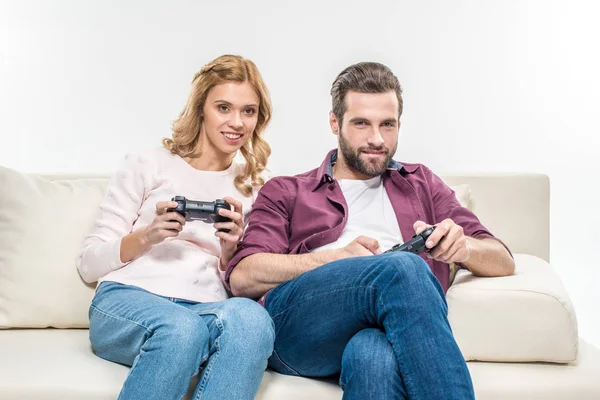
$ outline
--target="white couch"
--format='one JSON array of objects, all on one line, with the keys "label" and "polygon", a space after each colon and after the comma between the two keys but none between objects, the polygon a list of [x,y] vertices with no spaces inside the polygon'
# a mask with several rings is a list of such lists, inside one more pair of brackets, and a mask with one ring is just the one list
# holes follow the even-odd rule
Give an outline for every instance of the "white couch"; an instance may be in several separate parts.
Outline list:
[{"label": "white couch", "polygon": [[[515,277],[476,279],[466,271],[460,271],[447,295],[450,321],[458,343],[468,363],[478,399],[600,399],[600,351],[578,338],[577,323],[572,304],[557,275],[549,264],[549,182],[545,175],[497,175],[493,176],[448,176],[444,179],[456,189],[459,200],[475,211],[486,226],[509,245],[515,256],[517,268]],[[75,266],[75,257],[85,235],[95,219],[98,204],[104,195],[107,179],[103,178],[26,175],[0,167],[0,329],[0,399],[115,399],[128,372],[128,368],[102,360],[93,354],[89,344],[87,311],[95,288],[79,279]],[[257,399],[267,400],[282,399],[341,399],[342,391],[333,382],[284,376],[267,370]]]}]

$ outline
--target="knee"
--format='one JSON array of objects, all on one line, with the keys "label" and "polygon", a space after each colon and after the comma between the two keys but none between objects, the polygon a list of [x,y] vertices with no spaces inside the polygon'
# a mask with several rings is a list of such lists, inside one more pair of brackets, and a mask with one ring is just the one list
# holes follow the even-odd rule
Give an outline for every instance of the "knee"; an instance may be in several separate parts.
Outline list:
[{"label": "knee", "polygon": [[397,361],[393,349],[384,332],[377,328],[369,328],[361,331],[354,335],[345,347],[342,358],[342,363],[350,364],[356,369],[360,371],[373,371],[374,369],[389,370],[393,371],[398,369]]},{"label": "knee", "polygon": [[221,318],[224,332],[230,345],[234,344],[240,348],[239,351],[256,352],[263,353],[270,357],[273,350],[275,335],[274,324],[268,312],[260,305],[256,302],[252,300],[244,298],[231,298],[226,301],[226,306],[223,308]]},{"label": "knee", "polygon": [[384,332],[376,328],[370,328],[361,331],[354,335],[345,347],[342,357],[342,364],[341,385],[347,384],[350,379],[355,379],[361,377],[370,381],[376,381],[391,377],[397,376],[399,372],[398,364],[393,349]]},{"label": "knee", "polygon": [[165,317],[163,323],[158,326],[152,336],[161,341],[161,345],[168,349],[167,352],[175,355],[190,356],[204,355],[208,354],[208,349],[210,334],[204,321],[198,316],[193,313],[184,312],[182,313],[175,313]]},{"label": "knee", "polygon": [[398,275],[401,277],[403,282],[409,281],[414,282],[431,282],[432,278],[436,279],[430,269],[428,264],[419,256],[408,252],[392,252],[382,257],[383,269],[382,267],[383,273]]}]

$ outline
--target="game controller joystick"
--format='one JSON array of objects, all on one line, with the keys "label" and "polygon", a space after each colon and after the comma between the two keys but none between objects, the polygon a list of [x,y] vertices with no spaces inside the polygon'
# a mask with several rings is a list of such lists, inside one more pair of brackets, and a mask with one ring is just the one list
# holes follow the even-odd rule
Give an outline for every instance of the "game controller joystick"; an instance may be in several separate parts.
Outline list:
[{"label": "game controller joystick", "polygon": [[[231,222],[230,218],[218,214],[218,210],[221,208],[231,210],[230,204],[224,200],[218,199],[212,202],[196,201],[187,199],[183,196],[175,196],[171,200],[178,203],[177,207],[168,209],[169,212],[173,211],[177,212],[181,215],[188,221],[192,221],[199,220],[206,223],[225,222]],[[225,232],[229,232],[229,229],[220,229],[217,231]]]},{"label": "game controller joystick", "polygon": [[392,248],[384,252],[385,253],[396,251],[407,251],[418,255],[426,251],[431,250],[426,247],[426,243],[428,238],[433,232],[437,226],[432,226],[421,233],[413,236],[408,242],[401,244],[394,245]]}]

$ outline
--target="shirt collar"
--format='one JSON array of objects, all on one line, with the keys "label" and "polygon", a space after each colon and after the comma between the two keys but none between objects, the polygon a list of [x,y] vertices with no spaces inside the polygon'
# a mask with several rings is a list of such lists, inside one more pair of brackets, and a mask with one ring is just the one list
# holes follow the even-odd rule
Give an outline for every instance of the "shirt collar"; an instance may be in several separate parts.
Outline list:
[{"label": "shirt collar", "polygon": [[[338,150],[334,149],[328,153],[323,162],[317,171],[317,177],[318,179],[312,190],[313,191],[317,190],[323,184],[332,182],[335,180],[333,176],[333,166],[337,162]],[[403,164],[400,163],[392,159],[388,165],[387,170],[399,170],[403,168]]]}]

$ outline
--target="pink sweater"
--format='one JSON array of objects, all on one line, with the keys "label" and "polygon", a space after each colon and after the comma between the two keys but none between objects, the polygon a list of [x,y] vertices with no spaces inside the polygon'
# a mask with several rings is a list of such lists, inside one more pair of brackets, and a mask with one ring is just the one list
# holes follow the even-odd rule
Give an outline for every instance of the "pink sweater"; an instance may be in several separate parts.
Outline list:
[{"label": "pink sweater", "polygon": [[226,171],[202,171],[195,169],[182,159],[162,147],[141,153],[127,156],[121,168],[109,183],[106,196],[100,207],[99,214],[92,231],[86,238],[76,266],[84,280],[91,282],[111,281],[136,286],[162,296],[178,298],[199,302],[212,302],[226,299],[227,295],[218,272],[220,249],[219,240],[212,225],[198,221],[188,221],[177,237],[168,239],[154,246],[147,252],[127,263],[121,263],[120,250],[121,239],[128,234],[151,222],[155,215],[156,202],[169,200],[176,195],[181,195],[193,200],[210,201],[227,196],[235,198],[242,202],[244,215],[248,213],[256,197],[256,189],[251,197],[244,197],[236,188],[233,180],[244,164],[234,162]]}]

